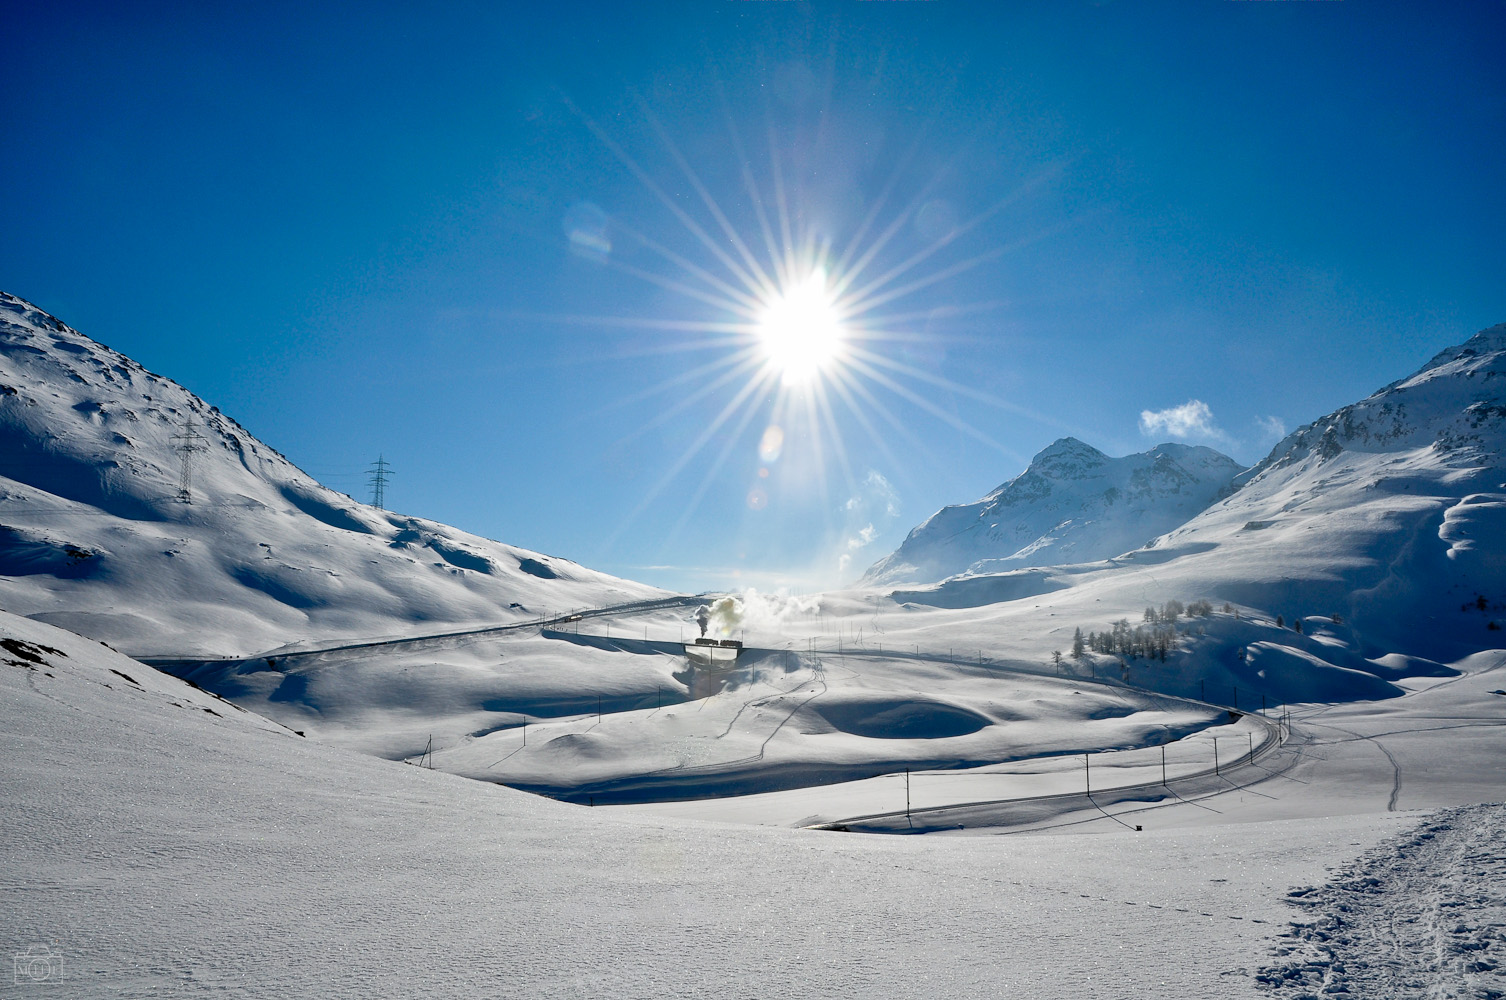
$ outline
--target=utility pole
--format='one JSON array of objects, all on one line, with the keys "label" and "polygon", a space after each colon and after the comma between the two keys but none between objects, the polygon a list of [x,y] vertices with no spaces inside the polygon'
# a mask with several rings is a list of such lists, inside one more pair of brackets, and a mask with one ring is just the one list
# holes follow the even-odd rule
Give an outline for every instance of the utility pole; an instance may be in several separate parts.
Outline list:
[{"label": "utility pole", "polygon": [[378,509],[384,509],[385,487],[393,470],[380,453],[378,460],[367,470],[370,474],[368,484],[372,490],[372,505]]},{"label": "utility pole", "polygon": [[191,414],[186,418],[183,430],[180,434],[173,436],[171,440],[180,455],[180,479],[177,499],[184,503],[191,503],[192,475],[192,458],[195,452],[206,450],[205,438],[198,434]]}]

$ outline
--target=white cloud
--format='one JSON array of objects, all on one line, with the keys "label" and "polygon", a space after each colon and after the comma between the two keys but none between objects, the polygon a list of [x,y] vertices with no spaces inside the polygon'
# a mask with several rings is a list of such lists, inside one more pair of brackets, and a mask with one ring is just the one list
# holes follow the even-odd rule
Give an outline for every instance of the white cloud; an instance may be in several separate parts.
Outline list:
[{"label": "white cloud", "polygon": [[1223,441],[1228,441],[1227,435],[1217,427],[1210,407],[1200,400],[1193,399],[1182,405],[1159,411],[1143,410],[1140,416],[1140,430],[1145,435],[1165,434],[1174,438],[1187,438],[1200,437]]},{"label": "white cloud", "polygon": [[878,471],[870,470],[854,495],[842,503],[842,510],[848,514],[848,531],[855,530],[857,526],[867,522],[872,531],[872,522],[878,518],[893,518],[899,516],[898,495],[891,483]]},{"label": "white cloud", "polygon": [[847,538],[846,543],[848,549],[853,550],[865,547],[872,542],[877,535],[877,531],[873,524],[869,523],[854,535]]},{"label": "white cloud", "polygon": [[1278,440],[1285,437],[1287,433],[1287,428],[1283,420],[1276,416],[1256,417],[1256,423],[1260,430],[1263,437],[1269,439]]},{"label": "white cloud", "polygon": [[899,516],[898,495],[891,483],[882,475],[874,470],[870,470],[864,484],[871,495],[872,501],[876,507],[881,503],[883,507],[883,516],[887,518],[894,518]]},{"label": "white cloud", "polygon": [[878,471],[870,470],[853,495],[840,505],[845,524],[837,544],[837,572],[845,575],[853,565],[853,554],[870,546],[900,513],[899,497],[891,483]]}]

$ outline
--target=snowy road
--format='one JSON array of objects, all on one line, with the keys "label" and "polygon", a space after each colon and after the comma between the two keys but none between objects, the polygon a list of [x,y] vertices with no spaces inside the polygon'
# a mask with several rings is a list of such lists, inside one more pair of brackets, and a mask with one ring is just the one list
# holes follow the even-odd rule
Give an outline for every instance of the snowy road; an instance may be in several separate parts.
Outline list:
[{"label": "snowy road", "polygon": [[201,657],[165,655],[136,657],[140,661],[176,675],[209,664],[229,664],[256,660],[271,656],[286,660],[348,651],[386,649],[421,649],[428,644],[560,626],[585,620],[639,614],[697,606],[709,599],[704,595],[684,595],[675,597],[631,602],[594,608],[586,608],[514,622],[435,633],[320,645],[291,645],[250,656],[211,661]]},{"label": "snowy road", "polygon": [[[822,829],[870,833],[915,833],[979,827],[1044,830],[1075,823],[1058,818],[1088,807],[1128,827],[1139,831],[1138,814],[1148,808],[1145,803],[1192,803],[1233,790],[1242,790],[1287,772],[1297,759],[1291,754],[1271,768],[1261,768],[1259,763],[1283,747],[1289,732],[1284,723],[1253,714],[1243,717],[1263,731],[1261,741],[1237,759],[1192,770],[1168,781],[1124,781],[1122,774],[1104,784],[1081,792],[953,802],[849,817],[819,825]],[[1084,755],[1084,784],[1091,783],[1091,755]],[[1107,811],[1108,806],[1127,803],[1137,807],[1115,813]],[[1127,773],[1154,770],[1150,763]]]}]

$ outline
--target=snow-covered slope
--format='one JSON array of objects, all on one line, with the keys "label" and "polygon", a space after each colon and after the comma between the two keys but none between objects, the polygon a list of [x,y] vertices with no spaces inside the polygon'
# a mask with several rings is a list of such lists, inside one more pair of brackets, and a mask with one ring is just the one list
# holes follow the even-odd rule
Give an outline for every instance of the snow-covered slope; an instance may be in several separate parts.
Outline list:
[{"label": "snow-covered slope", "polygon": [[[652,598],[663,592],[428,521],[370,507],[320,485],[219,411],[185,389],[73,330],[24,300],[0,292],[0,603],[12,612],[44,620],[142,654],[245,655],[299,641],[412,633],[530,618],[543,611]],[[191,504],[178,498],[184,439],[193,446]]]},{"label": "snow-covered slope", "polygon": [[933,582],[964,572],[987,572],[1099,560],[1130,550],[1181,524],[1206,507],[1242,469],[1234,460],[1210,448],[1167,443],[1145,452],[1114,459],[1072,437],[1060,439],[1035,456],[1027,470],[975,503],[945,507],[913,530],[898,549],[870,569],[863,582],[876,585]]},{"label": "snow-covered slope", "polygon": [[1436,355],[1417,372],[1295,431],[1238,481],[1240,488],[1130,561],[1162,563],[1160,572],[1194,577],[1204,592],[1259,607],[1344,615],[1368,638],[1401,650],[1451,657],[1501,645],[1506,608],[1506,323]]},{"label": "snow-covered slope", "polygon": [[1505,322],[1480,332],[1461,345],[1441,351],[1414,373],[1380,389],[1367,398],[1308,424],[1278,443],[1267,458],[1239,478],[1242,483],[1258,483],[1313,458],[1328,463],[1345,452],[1364,454],[1430,449],[1459,469],[1501,465],[1503,438],[1506,430],[1506,327]]}]

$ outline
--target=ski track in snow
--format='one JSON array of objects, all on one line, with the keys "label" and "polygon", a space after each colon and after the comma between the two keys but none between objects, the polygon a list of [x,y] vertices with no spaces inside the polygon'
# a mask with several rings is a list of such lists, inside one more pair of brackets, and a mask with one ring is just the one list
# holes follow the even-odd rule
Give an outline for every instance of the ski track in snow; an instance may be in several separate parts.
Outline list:
[{"label": "ski track in snow", "polygon": [[1325,728],[1333,729],[1347,734],[1354,739],[1367,741],[1374,745],[1388,760],[1393,771],[1393,782],[1387,805],[1387,812],[1396,812],[1399,797],[1401,792],[1403,780],[1402,768],[1395,756],[1377,737],[1361,734],[1351,730],[1328,724],[1317,724]]},{"label": "ski track in snow", "polygon": [[1506,805],[1466,806],[1439,812],[1419,827],[1368,852],[1322,887],[1293,889],[1288,900],[1305,911],[1274,951],[1282,962],[1258,971],[1257,983],[1281,998],[1305,998],[1336,995],[1397,998],[1506,998],[1506,975],[1500,967],[1506,938]]}]

